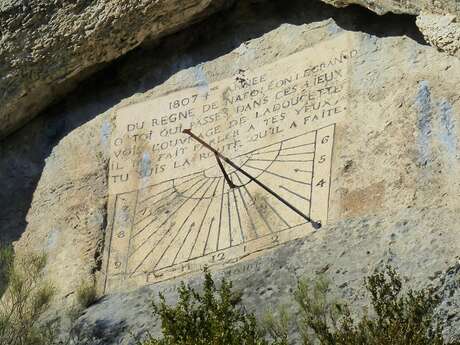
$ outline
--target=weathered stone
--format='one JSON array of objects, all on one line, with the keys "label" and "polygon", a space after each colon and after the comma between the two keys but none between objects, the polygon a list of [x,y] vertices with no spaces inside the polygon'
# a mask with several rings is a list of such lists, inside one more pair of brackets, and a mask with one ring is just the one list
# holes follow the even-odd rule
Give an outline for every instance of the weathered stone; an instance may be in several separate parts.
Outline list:
[{"label": "weathered stone", "polygon": [[[46,160],[46,167],[35,190],[33,200],[27,216],[30,231],[26,231],[16,246],[17,253],[33,251],[46,253],[48,260],[46,276],[60,292],[58,297],[71,296],[72,290],[69,286],[77,287],[84,282],[89,282],[94,279],[94,273],[100,269],[100,255],[103,244],[103,234],[106,224],[107,160],[101,152],[101,134],[99,133],[103,117],[100,117],[86,127],[77,129],[72,136],[63,139]],[[91,148],[97,148],[94,152]]]},{"label": "weathered stone", "polygon": [[440,15],[425,13],[421,13],[417,18],[417,24],[424,36],[427,42],[443,51],[444,51],[452,55],[460,56],[458,52],[460,48],[460,26],[456,19],[456,16],[452,15]]},{"label": "weathered stone", "polygon": [[8,0],[0,2],[0,93],[2,106],[0,110],[0,138],[23,125],[54,100],[68,92],[74,85],[103,64],[124,54],[140,44],[145,40],[154,40],[183,28],[231,2],[219,0],[162,1],[125,1],[121,2],[104,0],[85,2],[35,0],[31,1]]},{"label": "weathered stone", "polygon": [[397,1],[389,0],[372,1],[364,0],[321,0],[337,7],[344,7],[353,4],[361,5],[381,15],[385,14],[389,12],[406,14],[417,15],[417,25],[423,34],[427,42],[441,50],[446,52],[452,55],[456,55],[460,45],[460,26],[456,19],[460,14],[460,3],[455,0],[434,1],[430,0]]},{"label": "weathered stone", "polygon": [[440,14],[458,14],[460,11],[460,4],[455,0],[402,0],[404,1],[385,0],[321,0],[325,2],[338,7],[345,7],[352,4],[361,5],[375,12],[380,15],[390,12],[397,13],[402,13],[416,15],[420,14],[423,11]]},{"label": "weathered stone", "polygon": [[[435,288],[444,299],[438,312],[443,320],[448,320],[445,337],[451,340],[459,336],[460,319],[457,312],[460,307],[460,263],[451,262],[451,268],[442,261],[441,253],[447,249],[451,256],[456,249],[444,242],[453,241],[458,243],[453,226],[448,231],[443,221],[441,230],[436,220],[441,218],[455,220],[455,212],[416,210],[403,210],[380,217],[360,217],[333,225],[324,232],[305,239],[292,242],[252,261],[228,268],[213,275],[217,282],[224,277],[232,281],[236,291],[240,291],[246,309],[261,318],[268,312],[277,312],[278,306],[283,305],[292,316],[296,311],[293,293],[299,278],[317,279],[322,273],[332,281],[332,296],[349,302],[355,315],[362,314],[362,308],[368,306],[369,296],[364,293],[363,278],[372,273],[375,268],[383,268],[387,264],[397,267],[407,286],[417,289],[429,286]],[[79,324],[83,339],[93,338],[92,344],[134,344],[133,336],[127,333],[129,329],[135,335],[143,335],[146,331],[160,336],[160,323],[153,318],[150,302],[161,292],[166,296],[168,303],[173,304],[178,300],[176,290],[180,283],[176,280],[142,288],[129,293],[123,292],[104,297],[98,304],[88,309]],[[186,281],[199,290],[203,277],[193,276]],[[417,229],[425,229],[426,243]]]},{"label": "weathered stone", "polygon": [[[232,1],[212,0],[191,0],[186,4],[180,1],[132,2],[117,3],[104,0],[88,3],[53,2],[38,0],[27,2],[16,0],[8,0],[0,3],[0,30],[1,34],[0,63],[0,90],[2,107],[0,111],[0,138],[20,127],[51,103],[66,94],[79,82],[98,69],[105,63],[123,55],[146,40],[151,41],[176,31],[232,3]],[[351,4],[359,4],[381,14],[389,12],[415,14],[425,11],[429,13],[459,15],[458,1],[409,1],[405,2],[356,0],[350,1],[323,0],[327,3],[341,7]],[[436,45],[441,49],[445,47],[440,36],[445,30],[436,26],[425,32],[429,42]]]}]

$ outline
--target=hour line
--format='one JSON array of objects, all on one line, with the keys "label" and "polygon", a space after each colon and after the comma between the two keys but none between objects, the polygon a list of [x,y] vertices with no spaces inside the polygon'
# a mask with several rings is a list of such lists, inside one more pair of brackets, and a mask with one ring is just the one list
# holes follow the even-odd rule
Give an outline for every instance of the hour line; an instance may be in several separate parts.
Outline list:
[{"label": "hour line", "polygon": [[224,196],[225,184],[225,180],[222,187],[221,205],[220,208],[219,224],[217,237],[216,246],[216,251],[218,250],[219,246],[220,236],[222,220],[223,201]]},{"label": "hour line", "polygon": [[[192,215],[195,210],[202,201],[204,196],[214,181],[212,181],[212,182],[206,189],[202,196],[195,205],[190,212],[178,230],[177,230],[175,235],[169,243],[165,250],[164,250],[162,254],[155,264],[154,269],[156,269],[156,268],[161,261],[165,254],[171,246],[172,244],[178,236],[184,226]],[[185,239],[181,247],[177,253],[174,259],[173,264],[178,255],[179,252],[185,242]],[[193,222],[193,227],[195,226],[195,222]],[[187,238],[189,233],[189,232],[188,232],[186,236]],[[188,229],[191,230],[192,226]]]},{"label": "hour line", "polygon": [[[195,222],[193,222],[188,231],[180,247],[177,251],[173,261],[173,265],[175,264],[176,260],[186,241],[188,237],[191,232],[192,228],[196,225]],[[211,183],[206,189],[201,197],[201,198],[198,199],[197,203],[194,207],[190,214],[191,215],[195,209],[204,199],[203,199],[206,194],[213,184],[214,184],[215,180],[215,179],[211,181]],[[179,229],[178,232],[179,234]]]},{"label": "hour line", "polygon": [[[137,225],[152,215],[152,214],[151,210],[147,207],[145,207],[142,212],[137,213],[139,214],[142,214],[142,216],[145,216],[145,217],[133,224],[136,226]],[[148,215],[146,216],[145,215],[147,212],[148,210]]]},{"label": "hour line", "polygon": [[199,188],[194,191],[193,194],[186,198],[180,206],[179,204],[179,207],[175,209],[175,211],[167,216],[166,220],[151,234],[147,237],[140,246],[135,249],[131,255],[138,251],[139,247],[140,248],[157,232],[167,223],[169,219],[171,219],[174,214],[189,200],[209,181],[207,180],[202,184],[201,184]]},{"label": "hour line", "polygon": [[[311,162],[314,160],[275,160],[275,163],[276,162],[293,163],[300,163]],[[247,161],[260,161],[273,162],[274,160],[272,159],[251,159]]]},{"label": "hour line", "polygon": [[260,212],[260,211],[257,206],[252,196],[248,190],[246,186],[242,187],[245,189],[251,200],[254,205],[254,206],[258,213],[261,218],[266,225],[268,229],[269,229],[271,233],[274,233],[273,229],[271,227],[265,218]]},{"label": "hour line", "polygon": [[[144,256],[144,258],[138,266],[131,272],[130,277],[132,277],[143,264],[146,259],[147,259],[151,252],[149,252],[145,258]],[[162,238],[171,231],[171,230],[176,224],[175,222],[171,222],[171,223],[167,231],[163,234]],[[156,246],[160,241],[161,243],[161,238],[155,245],[154,248],[156,248]]]},{"label": "hour line", "polygon": [[246,167],[261,171],[265,172],[272,175],[285,179],[293,182],[305,185],[310,185],[309,183],[293,179],[276,173],[269,171],[271,170],[266,170],[249,165],[246,165]]},{"label": "hour line", "polygon": [[[131,276],[143,265],[145,261],[154,251],[159,243],[165,238],[168,233],[172,228],[171,226],[168,231],[164,233],[160,240],[156,242],[155,246],[151,249],[141,262],[138,265],[132,273]],[[199,188],[194,191],[192,195],[185,200],[169,217],[165,220],[155,232],[159,230],[172,216],[174,214],[189,200],[210,180],[206,180]],[[154,235],[152,234],[151,234],[146,241],[144,241],[142,245]],[[140,247],[139,247],[135,250],[137,251]]]},{"label": "hour line", "polygon": [[[145,226],[139,231],[134,234],[133,237],[135,237],[142,232],[151,224],[160,217],[158,216],[157,216]],[[195,185],[204,180],[204,177],[203,179],[196,181],[192,186],[187,189],[187,191],[194,187]],[[151,206],[155,205],[158,201],[166,199],[166,197],[165,197],[152,204]],[[168,195],[167,198],[177,192],[175,190],[174,192]],[[148,218],[147,216],[146,218]]]},{"label": "hour line", "polygon": [[295,156],[304,155],[310,154],[314,154],[314,152],[301,152],[299,153],[284,154],[280,154],[279,157]]},{"label": "hour line", "polygon": [[237,211],[238,221],[240,229],[241,237],[243,242],[245,241],[245,237],[243,231],[241,221],[237,199],[235,194],[235,190],[233,188],[232,190],[235,203],[236,211]]},{"label": "hour line", "polygon": [[[255,226],[249,211],[245,200],[242,193],[241,188],[238,189],[238,190],[240,194],[243,204],[251,224],[256,237],[257,238],[259,237]],[[243,183],[239,176],[236,174],[237,177],[241,184]]]},{"label": "hour line", "polygon": [[279,217],[277,218],[280,218],[282,222],[284,222],[289,229],[290,225],[286,222],[288,221],[283,220],[285,219],[281,217],[281,216],[275,209],[272,205],[265,200],[264,200],[266,204],[270,207],[273,213]]},{"label": "hour line", "polygon": [[313,143],[306,143],[308,144],[303,144],[290,147],[282,148],[282,149],[280,148],[275,150],[265,151],[257,151],[253,153],[252,154],[252,155],[256,155],[270,153],[283,151],[292,149],[306,146],[313,145],[315,144]]},{"label": "hour line", "polygon": [[[207,207],[200,224],[198,231],[191,249],[188,257],[189,260],[191,256],[196,245],[197,240],[200,234],[204,223],[211,205],[213,201],[213,198],[215,195],[220,182],[221,178],[219,178],[214,189],[214,190]],[[205,247],[206,249],[206,244]]]},{"label": "hour line", "polygon": [[[176,190],[173,190],[172,192],[156,201],[152,204],[149,205],[149,207],[152,207],[162,201],[175,194],[176,192]],[[143,221],[153,215],[152,214],[150,211],[150,214],[147,216],[143,218],[134,224],[134,225],[138,225],[139,224]],[[173,188],[175,187],[170,187]]]},{"label": "hour line", "polygon": [[309,202],[310,202],[310,200],[299,194],[293,191],[292,191],[285,187],[281,185],[280,184],[279,188],[284,190],[292,194]]},{"label": "hour line", "polygon": [[141,203],[141,204],[150,199],[168,190],[175,188],[192,180],[200,176],[199,173],[196,173],[195,176],[185,181],[184,181],[177,185],[174,185],[160,192],[153,194],[155,195],[150,196],[147,198],[139,202]]},{"label": "hour line", "polygon": [[231,247],[233,243],[232,233],[231,220],[230,200],[230,191],[228,191],[227,196],[227,203],[228,221],[228,225],[230,245]]},{"label": "hour line", "polygon": [[208,232],[205,244],[203,251],[203,256],[205,255],[209,239],[210,231],[211,233],[212,226],[215,220],[215,219],[214,215],[211,219],[210,224],[208,230]]}]

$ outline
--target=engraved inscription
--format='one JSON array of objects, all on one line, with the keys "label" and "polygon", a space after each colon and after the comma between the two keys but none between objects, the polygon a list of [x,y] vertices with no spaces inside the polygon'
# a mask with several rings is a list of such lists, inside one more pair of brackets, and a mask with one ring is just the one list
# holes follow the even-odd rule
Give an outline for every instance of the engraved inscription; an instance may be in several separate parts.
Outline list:
[{"label": "engraved inscription", "polygon": [[254,70],[241,70],[235,77],[210,84],[180,91],[155,99],[127,106],[117,111],[116,127],[112,136],[109,187],[113,215],[111,230],[107,235],[106,276],[106,290],[110,291],[157,282],[200,270],[205,266],[227,266],[293,239],[306,236],[327,222],[332,154],[336,123],[340,122],[347,110],[348,73],[351,62],[358,52],[350,47],[350,37],[344,35]]}]

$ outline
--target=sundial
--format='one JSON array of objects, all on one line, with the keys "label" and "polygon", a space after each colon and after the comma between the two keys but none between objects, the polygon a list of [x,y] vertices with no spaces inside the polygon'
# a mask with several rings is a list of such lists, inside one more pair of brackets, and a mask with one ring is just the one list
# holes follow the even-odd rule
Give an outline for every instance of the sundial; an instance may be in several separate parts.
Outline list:
[{"label": "sundial", "polygon": [[346,91],[348,62],[357,52],[348,49],[348,38],[343,36],[322,44],[323,54],[312,54],[311,48],[254,70],[241,70],[233,77],[203,86],[177,91],[164,96],[132,104],[117,110],[116,127],[113,134],[109,181],[111,218],[106,240],[105,271],[105,290],[114,291],[158,282],[200,271],[205,266],[218,268],[237,264],[291,240],[308,236],[322,230],[328,219],[329,200],[334,139],[337,123],[346,113]]}]

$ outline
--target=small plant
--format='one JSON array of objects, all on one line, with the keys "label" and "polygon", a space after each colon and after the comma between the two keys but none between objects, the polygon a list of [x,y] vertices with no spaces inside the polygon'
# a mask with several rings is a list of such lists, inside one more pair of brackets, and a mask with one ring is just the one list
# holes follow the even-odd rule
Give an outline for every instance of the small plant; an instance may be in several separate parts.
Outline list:
[{"label": "small plant", "polygon": [[[239,304],[242,300],[231,291],[232,285],[224,279],[220,288],[216,287],[209,272],[205,271],[204,292],[200,294],[183,283],[179,289],[179,300],[176,306],[167,305],[164,296],[160,294],[160,304],[153,303],[153,312],[161,321],[163,338],[158,339],[151,336],[139,345],[246,345],[282,345],[295,344],[289,340],[289,327],[293,323],[301,337],[301,344],[306,345],[446,345],[442,337],[442,328],[440,324],[435,325],[434,311],[439,302],[433,291],[428,289],[417,291],[409,290],[406,294],[402,294],[402,282],[393,268],[387,268],[386,272],[378,272],[365,279],[365,286],[371,297],[372,315],[365,313],[363,317],[357,321],[352,318],[348,305],[329,298],[329,281],[323,277],[313,284],[307,280],[300,281],[294,295],[300,314],[298,320],[293,320],[293,316],[288,313],[286,308],[281,309],[277,318],[270,311],[265,318],[265,335],[260,329],[253,314],[247,313]],[[460,345],[459,341],[450,345]]]},{"label": "small plant", "polygon": [[9,272],[11,271],[14,260],[14,252],[12,246],[8,246],[0,244],[0,298],[3,294],[8,284],[9,276]]},{"label": "small plant", "polygon": [[276,317],[273,310],[270,310],[265,313],[262,323],[264,327],[265,333],[269,335],[273,341],[272,345],[289,345],[289,325],[291,322],[292,315],[290,315],[286,307],[287,306],[280,306],[278,314]]},{"label": "small plant", "polygon": [[[442,328],[439,324],[435,327],[434,311],[439,301],[432,290],[426,289],[419,291],[409,290],[406,294],[402,294],[402,281],[393,268],[388,267],[386,271],[373,274],[365,280],[365,286],[371,297],[371,305],[374,315],[365,314],[359,321],[353,320],[348,306],[344,304],[327,300],[329,282],[321,280],[310,289],[310,284],[305,281],[301,281],[295,294],[295,298],[300,308],[301,313],[300,328],[304,345],[356,345],[360,344],[373,345],[441,345],[445,344],[442,337]],[[451,345],[459,345],[460,342],[456,342]]]},{"label": "small plant", "polygon": [[82,282],[78,288],[77,287],[76,296],[77,302],[80,307],[84,309],[88,308],[90,306],[96,302],[98,298],[97,290],[95,286],[94,282]]},{"label": "small plant", "polygon": [[37,254],[30,254],[13,258],[13,254],[12,249],[3,247],[0,251],[0,257],[2,270],[2,274],[8,283],[0,302],[0,345],[47,345],[52,344],[54,337],[54,329],[52,324],[45,324],[40,322],[40,318],[48,309],[51,300],[54,294],[54,289],[50,284],[43,280],[43,270],[46,263],[46,259],[45,255]]},{"label": "small plant", "polygon": [[151,336],[145,341],[140,344],[145,345],[263,345],[268,344],[257,326],[254,315],[246,312],[239,304],[242,298],[231,291],[232,284],[224,279],[221,284],[220,288],[217,288],[209,272],[205,269],[203,293],[199,293],[183,283],[178,290],[179,300],[176,306],[167,306],[164,295],[160,294],[158,304],[153,302],[153,312],[161,321],[163,338],[157,339]]}]

